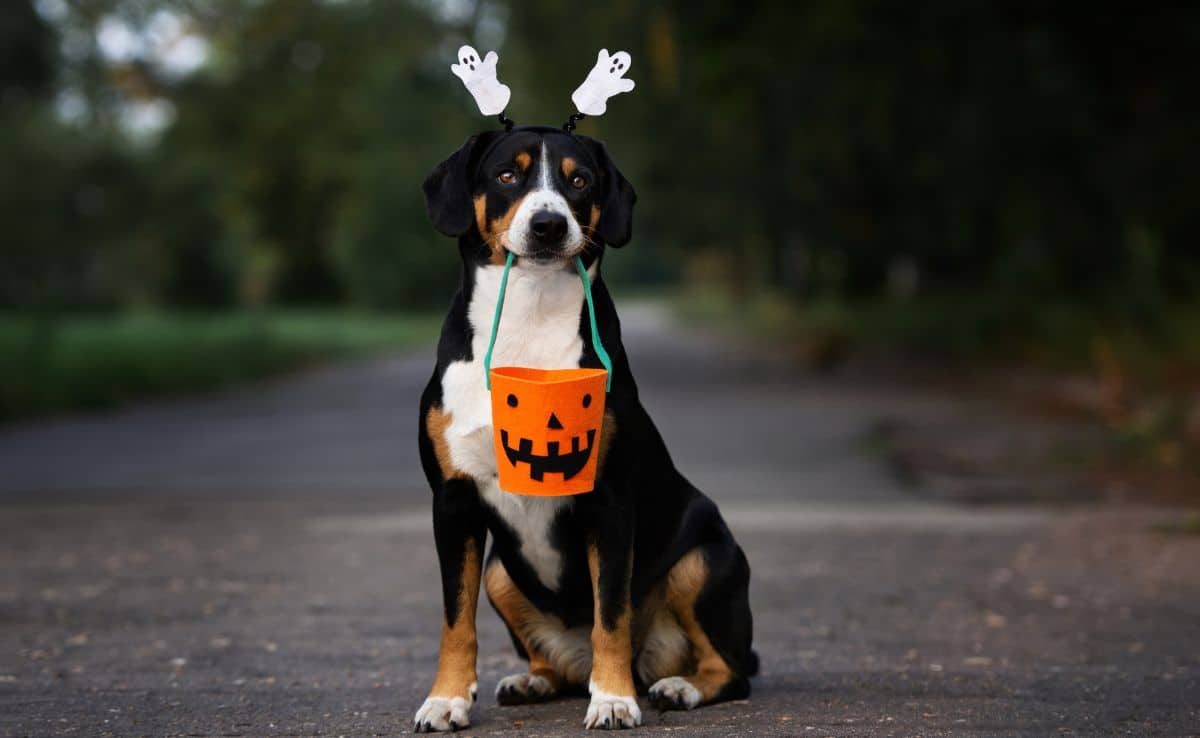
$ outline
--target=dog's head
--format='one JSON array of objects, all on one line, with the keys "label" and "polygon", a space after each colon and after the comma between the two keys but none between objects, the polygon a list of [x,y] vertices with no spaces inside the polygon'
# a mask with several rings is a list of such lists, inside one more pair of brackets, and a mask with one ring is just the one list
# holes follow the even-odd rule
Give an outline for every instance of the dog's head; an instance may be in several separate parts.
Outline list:
[{"label": "dog's head", "polygon": [[507,132],[494,131],[472,136],[462,147],[434,169],[423,184],[427,208],[435,228],[449,236],[479,235],[479,257],[498,263],[504,262],[506,251],[539,263],[560,263],[589,250],[597,255],[602,245],[623,246],[630,238],[635,191],[613,164],[603,144],[590,138],[547,127],[526,127]]}]

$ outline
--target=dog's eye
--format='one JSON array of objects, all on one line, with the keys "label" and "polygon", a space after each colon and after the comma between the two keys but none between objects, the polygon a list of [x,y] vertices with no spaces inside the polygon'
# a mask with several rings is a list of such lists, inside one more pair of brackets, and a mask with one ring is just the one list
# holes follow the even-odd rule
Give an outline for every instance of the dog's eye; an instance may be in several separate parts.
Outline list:
[{"label": "dog's eye", "polygon": [[587,178],[581,175],[577,174],[570,178],[570,183],[573,188],[577,190],[582,190],[587,186],[588,182]]},{"label": "dog's eye", "polygon": [[504,170],[497,175],[497,181],[503,184],[514,184],[517,180],[517,176],[515,172],[511,170]]}]

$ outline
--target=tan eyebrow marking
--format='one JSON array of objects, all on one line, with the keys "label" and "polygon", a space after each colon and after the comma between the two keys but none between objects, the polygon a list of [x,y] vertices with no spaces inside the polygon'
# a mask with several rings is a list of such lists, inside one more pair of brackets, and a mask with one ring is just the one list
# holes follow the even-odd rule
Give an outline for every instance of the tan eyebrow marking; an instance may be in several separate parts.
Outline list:
[{"label": "tan eyebrow marking", "polygon": [[518,152],[514,158],[515,162],[522,172],[527,171],[532,163],[532,156],[527,152]]},{"label": "tan eyebrow marking", "polygon": [[564,157],[561,164],[561,168],[564,176],[569,177],[577,169],[578,165],[576,161],[571,157]]}]

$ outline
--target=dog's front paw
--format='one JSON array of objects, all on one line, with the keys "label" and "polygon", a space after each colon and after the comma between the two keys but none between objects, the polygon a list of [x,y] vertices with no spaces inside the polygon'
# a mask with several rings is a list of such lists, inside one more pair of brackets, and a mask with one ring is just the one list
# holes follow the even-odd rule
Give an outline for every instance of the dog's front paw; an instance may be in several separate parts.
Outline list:
[{"label": "dog's front paw", "polygon": [[414,733],[427,732],[455,731],[469,726],[469,712],[474,700],[474,684],[469,697],[445,697],[431,696],[426,699],[414,717]]},{"label": "dog's front paw", "polygon": [[496,697],[498,704],[507,706],[532,703],[544,701],[554,695],[554,689],[550,682],[542,676],[530,673],[521,673],[507,676],[501,679],[496,690]]},{"label": "dog's front paw", "polygon": [[634,695],[624,696],[606,693],[593,687],[589,706],[584,721],[584,727],[588,729],[617,729],[632,728],[641,724],[641,713]]},{"label": "dog's front paw", "polygon": [[649,690],[649,698],[655,707],[662,710],[677,709],[684,710],[691,709],[697,706],[701,699],[701,692],[684,677],[675,676],[661,679],[651,686]]}]

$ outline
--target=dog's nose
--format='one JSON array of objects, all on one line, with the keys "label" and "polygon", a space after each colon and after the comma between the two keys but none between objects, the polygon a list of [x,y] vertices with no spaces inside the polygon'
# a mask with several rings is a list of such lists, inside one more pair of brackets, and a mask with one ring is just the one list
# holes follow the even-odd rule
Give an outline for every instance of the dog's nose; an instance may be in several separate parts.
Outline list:
[{"label": "dog's nose", "polygon": [[533,214],[530,221],[530,232],[535,239],[543,244],[550,245],[561,243],[566,234],[567,230],[567,220],[563,215],[547,210],[541,210]]}]

